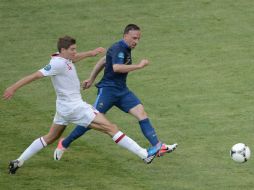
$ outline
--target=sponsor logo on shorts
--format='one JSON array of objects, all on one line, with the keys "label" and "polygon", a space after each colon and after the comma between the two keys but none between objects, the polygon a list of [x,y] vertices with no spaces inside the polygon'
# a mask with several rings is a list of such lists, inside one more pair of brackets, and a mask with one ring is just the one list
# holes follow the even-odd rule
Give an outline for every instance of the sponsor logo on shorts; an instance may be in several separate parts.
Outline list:
[{"label": "sponsor logo on shorts", "polygon": [[102,108],[104,106],[103,102],[100,102],[99,104],[99,108]]}]

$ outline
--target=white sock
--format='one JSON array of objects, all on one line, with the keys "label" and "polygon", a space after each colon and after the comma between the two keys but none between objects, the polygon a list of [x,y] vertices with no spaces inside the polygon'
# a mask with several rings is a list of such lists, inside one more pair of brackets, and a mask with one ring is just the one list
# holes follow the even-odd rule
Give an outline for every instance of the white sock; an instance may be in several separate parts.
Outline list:
[{"label": "white sock", "polygon": [[44,140],[43,137],[41,137],[37,139],[33,141],[33,142],[21,155],[18,159],[20,161],[20,165],[22,165],[24,161],[28,160],[30,158],[35,154],[42,149],[47,146],[47,144]]},{"label": "white sock", "polygon": [[141,158],[143,159],[147,158],[148,155],[147,150],[141,147],[133,140],[124,134],[120,131],[118,131],[113,137],[112,139],[119,145],[127,149],[137,155]]}]

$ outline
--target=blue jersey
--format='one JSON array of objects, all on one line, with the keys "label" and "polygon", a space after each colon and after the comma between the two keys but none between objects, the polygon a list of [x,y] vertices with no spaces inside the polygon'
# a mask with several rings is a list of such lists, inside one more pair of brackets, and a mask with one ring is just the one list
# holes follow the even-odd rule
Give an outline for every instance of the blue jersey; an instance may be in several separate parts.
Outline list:
[{"label": "blue jersey", "polygon": [[124,64],[128,65],[132,64],[131,54],[131,50],[128,46],[124,40],[120,40],[111,46],[108,50],[106,56],[106,61],[105,65],[104,74],[100,82],[95,85],[99,88],[104,87],[112,87],[125,88],[126,86],[126,81],[128,73],[117,73],[113,71],[113,64]]}]

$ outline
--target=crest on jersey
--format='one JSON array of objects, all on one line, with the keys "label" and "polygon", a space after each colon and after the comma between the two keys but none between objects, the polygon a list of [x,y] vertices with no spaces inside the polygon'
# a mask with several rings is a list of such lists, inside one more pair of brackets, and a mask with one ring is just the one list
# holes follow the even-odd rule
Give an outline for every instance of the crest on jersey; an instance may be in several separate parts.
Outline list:
[{"label": "crest on jersey", "polygon": [[124,53],[123,52],[119,52],[117,56],[119,58],[124,59]]},{"label": "crest on jersey", "polygon": [[72,67],[67,63],[68,70],[72,70]]},{"label": "crest on jersey", "polygon": [[104,106],[103,102],[100,102],[98,106],[100,108],[102,108]]},{"label": "crest on jersey", "polygon": [[49,64],[45,66],[44,69],[44,70],[49,71],[51,69],[51,65]]},{"label": "crest on jersey", "polygon": [[128,65],[132,64],[132,61],[130,56],[129,55],[126,59],[126,60],[125,64]]}]

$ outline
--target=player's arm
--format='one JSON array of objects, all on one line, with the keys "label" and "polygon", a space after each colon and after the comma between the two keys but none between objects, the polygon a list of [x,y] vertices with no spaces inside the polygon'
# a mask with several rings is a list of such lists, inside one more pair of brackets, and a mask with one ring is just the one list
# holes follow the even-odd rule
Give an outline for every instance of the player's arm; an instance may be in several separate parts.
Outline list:
[{"label": "player's arm", "polygon": [[87,88],[91,87],[91,86],[100,72],[102,71],[105,65],[106,61],[106,56],[103,57],[97,62],[92,71],[89,78],[83,81],[82,85],[83,89],[87,89]]},{"label": "player's arm", "polygon": [[100,48],[96,48],[96,49],[85,52],[81,52],[76,54],[74,59],[73,60],[72,59],[73,63],[75,63],[89,57],[93,57],[97,55],[105,52],[105,48],[99,47]]},{"label": "player's arm", "polygon": [[140,69],[141,69],[148,65],[149,63],[150,62],[146,59],[142,59],[138,64],[129,65],[121,64],[113,64],[113,68],[114,72],[119,73],[126,73]]},{"label": "player's arm", "polygon": [[6,100],[11,99],[15,92],[20,88],[25,85],[30,83],[31,82],[40,78],[44,77],[44,75],[39,71],[37,71],[32,74],[25,77],[21,79],[12,85],[8,87],[5,91],[3,95],[3,98]]},{"label": "player's arm", "polygon": [[89,78],[93,80],[93,81],[95,80],[97,76],[101,71],[104,67],[106,62],[106,56],[103,57],[97,62],[92,71]]}]

